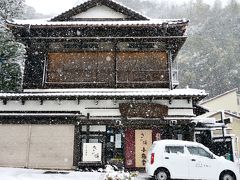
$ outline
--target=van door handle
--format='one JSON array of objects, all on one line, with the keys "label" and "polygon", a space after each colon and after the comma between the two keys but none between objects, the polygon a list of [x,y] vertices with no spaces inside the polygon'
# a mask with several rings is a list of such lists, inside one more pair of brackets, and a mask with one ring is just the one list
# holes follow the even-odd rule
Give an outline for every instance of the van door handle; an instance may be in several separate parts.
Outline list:
[{"label": "van door handle", "polygon": [[169,159],[169,157],[165,157],[165,159]]},{"label": "van door handle", "polygon": [[196,159],[191,159],[191,161],[196,161]]}]

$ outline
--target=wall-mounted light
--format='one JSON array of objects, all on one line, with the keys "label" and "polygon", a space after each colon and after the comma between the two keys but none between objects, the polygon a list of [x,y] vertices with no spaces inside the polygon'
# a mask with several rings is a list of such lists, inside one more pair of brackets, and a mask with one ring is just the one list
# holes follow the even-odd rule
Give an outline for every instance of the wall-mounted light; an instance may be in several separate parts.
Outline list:
[{"label": "wall-mounted light", "polygon": [[21,102],[22,105],[25,105],[25,100],[22,99]]},{"label": "wall-mounted light", "polygon": [[7,99],[3,99],[3,105],[7,105]]},{"label": "wall-mounted light", "polygon": [[77,103],[79,106],[80,102],[80,99],[78,97],[77,99]]},{"label": "wall-mounted light", "polygon": [[43,99],[40,99],[40,105],[43,105]]},{"label": "wall-mounted light", "polygon": [[172,104],[172,98],[169,99],[169,104]]},{"label": "wall-mounted light", "polygon": [[115,98],[113,101],[114,105],[118,104],[117,103],[117,100]]},{"label": "wall-mounted light", "polygon": [[62,100],[58,99],[57,100],[58,105],[61,105],[61,101]]}]

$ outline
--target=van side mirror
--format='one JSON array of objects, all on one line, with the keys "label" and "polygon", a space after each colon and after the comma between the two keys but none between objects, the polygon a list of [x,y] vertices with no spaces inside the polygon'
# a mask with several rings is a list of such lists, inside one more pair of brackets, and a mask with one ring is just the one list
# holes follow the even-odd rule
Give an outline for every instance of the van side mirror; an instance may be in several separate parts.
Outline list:
[{"label": "van side mirror", "polygon": [[212,153],[210,157],[212,159],[216,159]]},{"label": "van side mirror", "polygon": [[178,155],[183,155],[183,153],[178,151],[177,152]]}]

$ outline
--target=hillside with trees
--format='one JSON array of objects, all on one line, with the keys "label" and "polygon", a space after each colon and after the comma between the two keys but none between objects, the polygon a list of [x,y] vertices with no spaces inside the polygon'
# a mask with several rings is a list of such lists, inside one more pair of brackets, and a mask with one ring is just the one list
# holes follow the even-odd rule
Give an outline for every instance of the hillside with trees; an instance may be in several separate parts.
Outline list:
[{"label": "hillside with trees", "polygon": [[177,59],[179,70],[179,79],[181,87],[186,87],[204,89],[209,92],[209,97],[217,95],[226,91],[238,87],[240,90],[240,10],[240,4],[235,0],[230,0],[228,4],[223,7],[220,0],[216,0],[212,6],[203,2],[203,0],[190,0],[184,4],[178,5],[169,3],[169,1],[142,1],[140,4],[138,0],[121,0],[121,2],[153,18],[185,18],[190,20],[187,34],[188,38],[185,44],[179,53]]}]

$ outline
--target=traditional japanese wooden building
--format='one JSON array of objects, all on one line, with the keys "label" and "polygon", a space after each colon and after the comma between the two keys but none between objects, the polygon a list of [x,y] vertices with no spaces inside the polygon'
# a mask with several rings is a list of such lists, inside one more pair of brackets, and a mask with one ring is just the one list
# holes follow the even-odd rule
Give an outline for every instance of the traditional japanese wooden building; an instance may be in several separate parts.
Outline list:
[{"label": "traditional japanese wooden building", "polygon": [[201,114],[202,110],[196,103],[207,95],[204,90],[188,89],[178,89],[177,69],[175,69],[175,57],[186,40],[185,31],[189,20],[181,19],[173,20],[151,19],[111,0],[91,0],[69,10],[49,20],[19,20],[9,21],[7,25],[13,32],[17,39],[26,45],[27,57],[25,64],[23,84],[23,91],[15,93],[0,93],[0,136],[5,138],[0,138],[0,166],[7,166],[37,168],[73,169],[78,167],[95,166],[122,162],[126,168],[139,168],[144,167],[147,150],[154,140],[170,138],[171,139],[193,140],[193,126],[191,122],[197,114]]}]

